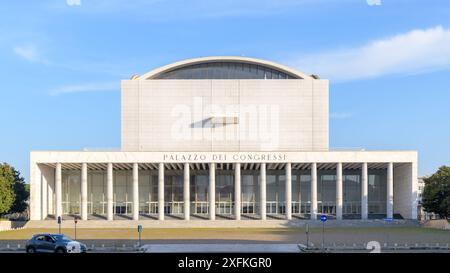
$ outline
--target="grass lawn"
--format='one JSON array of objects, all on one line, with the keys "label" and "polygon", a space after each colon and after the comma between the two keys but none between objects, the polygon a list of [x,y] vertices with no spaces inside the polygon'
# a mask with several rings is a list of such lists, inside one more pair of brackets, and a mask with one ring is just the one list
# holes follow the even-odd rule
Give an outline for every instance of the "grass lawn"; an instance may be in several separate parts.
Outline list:
[{"label": "grass lawn", "polygon": [[[284,228],[201,228],[182,229],[161,228],[144,229],[142,235],[142,239],[156,240],[161,239],[206,239],[229,240],[248,240],[271,241],[279,241],[288,238],[293,238],[304,235],[305,230],[301,228],[294,228],[290,229]],[[353,234],[356,236],[363,234],[373,234],[388,233],[394,236],[397,234],[408,234],[412,236],[418,236],[427,234],[446,235],[450,236],[450,231],[415,227],[368,228],[326,228],[326,233],[330,234],[351,236]],[[138,235],[137,229],[77,229],[77,239],[136,239]],[[21,229],[23,230],[6,231],[0,232],[0,240],[22,240],[29,239],[33,234],[40,233],[58,233],[58,229]],[[62,233],[74,238],[74,229],[62,229]],[[311,228],[310,233],[321,233],[321,228]]]}]

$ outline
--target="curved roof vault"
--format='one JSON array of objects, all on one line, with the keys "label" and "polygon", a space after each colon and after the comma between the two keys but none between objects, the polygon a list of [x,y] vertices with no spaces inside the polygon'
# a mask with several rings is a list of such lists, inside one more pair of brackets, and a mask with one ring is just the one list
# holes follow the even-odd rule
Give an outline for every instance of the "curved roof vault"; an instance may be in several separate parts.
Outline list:
[{"label": "curved roof vault", "polygon": [[[192,74],[192,72],[195,68],[199,68],[207,66],[214,67],[219,67],[223,70],[225,65],[228,70],[231,65],[233,68],[239,65],[244,68],[241,69],[256,67],[257,70],[268,71],[267,73],[275,76],[270,78],[295,79],[315,79],[315,76],[310,76],[304,73],[288,67],[269,61],[254,58],[231,56],[214,56],[210,57],[206,57],[189,59],[180,61],[163,66],[150,71],[140,76],[134,77],[132,79],[139,80],[170,79],[174,79],[185,77],[182,75],[186,75],[187,70],[191,69],[190,75],[194,79],[201,74]],[[246,79],[247,75],[238,75]],[[247,74],[251,78],[256,75]],[[262,72],[264,73],[263,77],[266,78],[266,72]]]}]

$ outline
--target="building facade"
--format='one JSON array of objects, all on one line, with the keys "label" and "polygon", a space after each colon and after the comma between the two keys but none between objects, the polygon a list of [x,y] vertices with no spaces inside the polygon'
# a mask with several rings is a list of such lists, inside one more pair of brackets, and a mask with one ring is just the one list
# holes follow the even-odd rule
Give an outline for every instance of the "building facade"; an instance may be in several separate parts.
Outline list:
[{"label": "building facade", "polygon": [[255,219],[293,221],[304,219],[317,219],[320,214],[328,214],[333,220],[391,218],[417,219],[417,151],[405,151],[329,150],[329,138],[328,81],[269,61],[240,57],[208,57],[177,62],[121,82],[121,151],[32,151],[30,156],[31,192],[31,220],[78,217],[82,220],[138,220],[142,221],[191,220],[207,221],[211,220],[250,221]]}]

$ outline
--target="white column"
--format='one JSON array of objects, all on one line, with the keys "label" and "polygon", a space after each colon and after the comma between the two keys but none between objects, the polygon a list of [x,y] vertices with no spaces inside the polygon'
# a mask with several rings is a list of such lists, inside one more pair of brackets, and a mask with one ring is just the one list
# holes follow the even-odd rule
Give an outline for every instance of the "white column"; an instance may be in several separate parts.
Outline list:
[{"label": "white column", "polygon": [[215,163],[210,163],[209,176],[209,212],[210,220],[215,220]]},{"label": "white column", "polygon": [[363,220],[367,220],[368,218],[368,164],[363,162],[362,167],[361,186],[361,219]]},{"label": "white column", "polygon": [[317,213],[318,209],[317,202],[317,163],[312,163],[311,166],[311,207],[310,209],[311,215],[310,215],[312,220],[316,220],[317,218]]},{"label": "white column", "polygon": [[393,163],[391,162],[392,163],[388,163],[387,174],[387,218],[393,218]]},{"label": "white column", "polygon": [[260,168],[260,210],[261,220],[266,220],[266,163],[261,163]]},{"label": "white column", "polygon": [[47,177],[41,171],[41,211],[41,219],[44,221],[48,214],[48,184]]},{"label": "white column", "polygon": [[234,196],[235,204],[234,208],[235,220],[240,220],[241,218],[241,167],[240,163],[235,163],[235,172],[234,181],[235,179]]},{"label": "white column", "polygon": [[88,216],[88,208],[87,204],[88,194],[87,173],[87,163],[82,163],[81,170],[81,220],[87,220]]},{"label": "white column", "polygon": [[[41,210],[42,212],[41,203],[42,205],[41,198],[42,192],[41,188],[42,180],[42,173],[40,164],[34,162],[30,162],[30,194],[29,198],[30,220],[42,220]],[[54,173],[53,178],[56,172],[54,167],[51,171]]]},{"label": "white column", "polygon": [[55,199],[54,193],[55,189],[55,176],[54,172],[51,177],[47,180],[47,211],[48,211],[47,215],[49,214],[54,215],[55,213],[55,203],[54,205]]},{"label": "white column", "polygon": [[107,220],[112,221],[114,217],[113,207],[113,165],[112,163],[108,163],[107,166]]},{"label": "white column", "polygon": [[61,167],[61,163],[57,163],[56,165],[55,174],[55,183],[56,203],[56,218],[60,216],[62,216],[62,180]]},{"label": "white column", "polygon": [[286,214],[286,219],[291,221],[292,217],[292,182],[291,167],[291,163],[286,163],[285,172],[286,170],[285,179],[285,198],[286,204],[285,208]]},{"label": "white column", "polygon": [[189,163],[185,163],[184,166],[184,183],[183,188],[184,208],[184,219],[186,220],[190,220],[190,170]]},{"label": "white column", "polygon": [[133,212],[133,220],[139,220],[139,167],[138,163],[134,163],[133,166]]},{"label": "white column", "polygon": [[411,181],[410,182],[412,186],[411,189],[412,198],[411,215],[411,219],[416,220],[418,219],[418,210],[416,209],[418,205],[418,179],[417,174],[418,176],[417,169],[417,160],[416,160],[411,163],[410,174]]},{"label": "white column", "polygon": [[163,163],[159,163],[158,172],[158,219],[160,220],[164,220],[164,165]]},{"label": "white column", "polygon": [[337,174],[336,187],[336,219],[338,220],[342,220],[343,218],[343,176],[342,163],[337,163],[337,171],[336,176]]}]

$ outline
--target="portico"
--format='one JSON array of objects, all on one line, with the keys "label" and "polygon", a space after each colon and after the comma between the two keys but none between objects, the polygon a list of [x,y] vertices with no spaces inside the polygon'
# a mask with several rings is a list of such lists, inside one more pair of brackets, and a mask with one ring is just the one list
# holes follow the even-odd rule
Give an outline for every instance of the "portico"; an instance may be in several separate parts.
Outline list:
[{"label": "portico", "polygon": [[[72,152],[35,152],[33,172],[41,192],[32,192],[33,207],[40,208],[33,214],[40,214],[38,220],[61,216],[68,218],[76,216],[83,220],[94,219],[117,220],[189,220],[210,219],[245,220],[316,219],[321,214],[328,214],[332,220],[390,218],[397,214],[413,220],[415,211],[413,206],[407,207],[394,203],[409,195],[410,200],[414,200],[415,192],[402,177],[413,177],[417,165],[414,152],[360,152],[327,152],[327,161],[309,160],[320,157],[320,153],[282,153],[279,161],[249,161],[233,162],[236,153],[222,153],[221,158],[215,153],[203,153],[205,161],[179,163],[168,158],[166,153],[118,152],[75,152],[80,159],[87,159],[83,163],[68,162]],[[140,158],[160,158],[160,162],[145,162]],[[351,162],[345,158],[359,159]],[[214,157],[225,161],[213,161]],[[389,163],[386,159],[396,159]],[[113,162],[102,161],[108,159]]]}]

